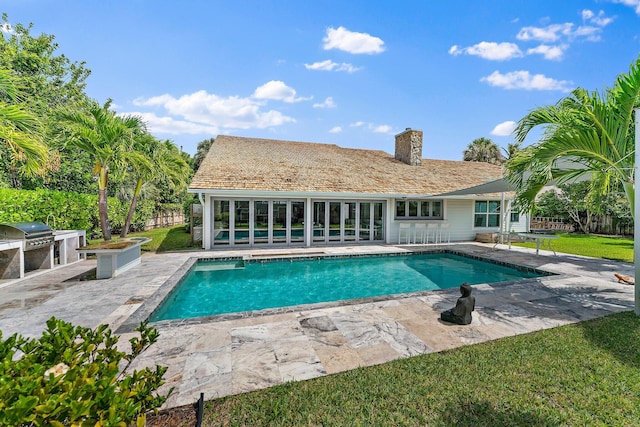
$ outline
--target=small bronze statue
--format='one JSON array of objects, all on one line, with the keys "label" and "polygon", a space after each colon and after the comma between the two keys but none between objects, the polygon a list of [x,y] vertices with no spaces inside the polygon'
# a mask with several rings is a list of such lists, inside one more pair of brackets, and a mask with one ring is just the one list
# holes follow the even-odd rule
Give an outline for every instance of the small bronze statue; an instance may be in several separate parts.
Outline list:
[{"label": "small bronze statue", "polygon": [[472,288],[466,281],[460,287],[461,296],[457,301],[455,307],[441,313],[441,319],[444,321],[462,325],[469,325],[472,321],[472,316],[471,312],[474,311],[475,305],[475,298],[471,296]]}]

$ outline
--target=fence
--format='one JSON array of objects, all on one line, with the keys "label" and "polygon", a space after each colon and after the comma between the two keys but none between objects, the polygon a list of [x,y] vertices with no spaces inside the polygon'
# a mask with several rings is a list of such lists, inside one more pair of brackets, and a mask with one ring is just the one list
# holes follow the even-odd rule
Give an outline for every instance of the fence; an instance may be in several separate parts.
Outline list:
[{"label": "fence", "polygon": [[185,224],[185,217],[183,211],[167,211],[158,213],[153,217],[146,221],[145,231],[146,230],[157,228],[168,227],[172,226],[177,225]]},{"label": "fence", "polygon": [[546,230],[551,230],[565,232],[571,232],[575,230],[573,224],[567,223],[562,220],[558,218],[542,217],[532,217],[530,223],[530,229],[533,230],[539,229]]},{"label": "fence", "polygon": [[634,224],[620,224],[614,221],[616,220],[610,215],[598,215],[593,218],[589,228],[591,233],[598,234],[621,235],[625,235],[629,236],[634,234]]},{"label": "fence", "polygon": [[[620,224],[616,222],[614,217],[610,215],[593,215],[589,228],[589,232],[595,234],[620,235],[633,235],[634,231],[634,224]],[[544,229],[555,230],[565,232],[572,232],[578,228],[568,221],[566,222],[559,218],[537,217],[531,217],[530,229]]]}]

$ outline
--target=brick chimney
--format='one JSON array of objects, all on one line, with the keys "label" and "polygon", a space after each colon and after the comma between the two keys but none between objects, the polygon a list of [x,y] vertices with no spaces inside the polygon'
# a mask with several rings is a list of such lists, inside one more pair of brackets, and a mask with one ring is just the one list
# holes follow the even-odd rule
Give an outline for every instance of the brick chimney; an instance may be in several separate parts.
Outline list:
[{"label": "brick chimney", "polygon": [[423,132],[419,130],[414,130],[407,127],[405,131],[395,136],[395,159],[399,160],[411,166],[421,166],[423,137]]}]

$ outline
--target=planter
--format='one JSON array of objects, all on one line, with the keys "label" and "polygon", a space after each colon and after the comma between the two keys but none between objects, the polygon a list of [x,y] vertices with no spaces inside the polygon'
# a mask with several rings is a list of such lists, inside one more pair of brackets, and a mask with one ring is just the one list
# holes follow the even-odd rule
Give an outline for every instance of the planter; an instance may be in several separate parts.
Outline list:
[{"label": "planter", "polygon": [[495,233],[477,233],[476,236],[475,241],[485,243],[494,243],[497,241],[498,235]]},{"label": "planter", "polygon": [[86,247],[76,250],[82,254],[95,254],[97,258],[96,279],[102,279],[114,277],[140,264],[141,262],[141,245],[152,240],[149,238],[131,238],[126,240],[92,247]]}]

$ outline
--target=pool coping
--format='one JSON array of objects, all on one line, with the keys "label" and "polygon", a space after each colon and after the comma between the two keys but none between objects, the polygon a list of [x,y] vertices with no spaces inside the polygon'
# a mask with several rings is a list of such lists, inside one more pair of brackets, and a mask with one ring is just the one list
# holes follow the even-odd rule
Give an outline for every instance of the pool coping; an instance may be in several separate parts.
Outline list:
[{"label": "pool coping", "polygon": [[251,254],[235,256],[200,256],[190,257],[178,268],[174,274],[161,285],[159,289],[144,301],[141,306],[120,325],[115,332],[119,334],[133,332],[141,323],[146,322],[158,327],[165,326],[173,327],[185,325],[193,325],[233,320],[268,316],[308,310],[341,307],[428,295],[439,292],[450,291],[450,288],[403,293],[306,304],[230,313],[179,319],[151,322],[150,318],[165,301],[180,282],[198,262],[205,261],[223,262],[228,261],[241,261],[249,263],[283,262],[294,259],[298,261],[329,259],[373,257],[410,256],[425,254],[450,254],[533,273],[539,274],[539,277],[488,283],[483,283],[474,285],[488,285],[492,287],[502,287],[511,285],[515,283],[524,284],[538,282],[541,277],[557,276],[558,280],[573,276],[565,274],[560,274],[537,268],[488,258],[449,248],[422,248],[417,250],[382,253],[334,254],[326,253],[254,256]]}]

